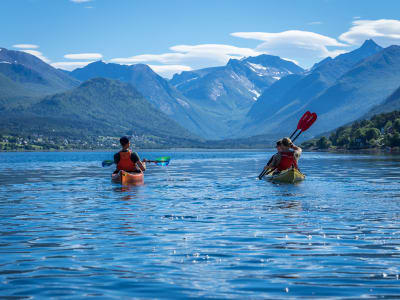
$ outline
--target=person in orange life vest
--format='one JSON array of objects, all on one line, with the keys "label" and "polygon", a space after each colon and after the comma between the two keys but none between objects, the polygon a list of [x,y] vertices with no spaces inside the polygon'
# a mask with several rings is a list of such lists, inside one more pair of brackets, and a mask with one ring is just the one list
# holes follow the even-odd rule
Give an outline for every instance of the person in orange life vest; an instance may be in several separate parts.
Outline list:
[{"label": "person in orange life vest", "polygon": [[268,169],[272,169],[272,167],[271,163],[276,160],[278,155],[280,154],[281,150],[282,140],[278,140],[276,143],[276,147],[277,153],[272,156],[266,165],[265,164],[264,170]]},{"label": "person in orange life vest", "polygon": [[114,162],[117,166],[114,173],[118,173],[121,169],[128,172],[134,172],[138,173],[146,171],[146,159],[141,160],[136,152],[132,152],[129,150],[130,142],[128,138],[125,136],[120,138],[120,143],[122,147],[122,150],[114,155]]},{"label": "person in orange life vest", "polygon": [[279,172],[291,168],[292,166],[298,170],[298,161],[302,152],[301,148],[293,144],[290,138],[286,137],[282,139],[281,147],[281,151],[273,158],[272,162],[268,165],[270,169],[275,169]]}]

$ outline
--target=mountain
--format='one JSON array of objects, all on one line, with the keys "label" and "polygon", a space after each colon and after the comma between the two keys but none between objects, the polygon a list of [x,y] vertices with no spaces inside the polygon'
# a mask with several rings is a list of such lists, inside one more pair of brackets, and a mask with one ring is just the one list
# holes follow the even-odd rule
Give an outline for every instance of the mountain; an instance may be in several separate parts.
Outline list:
[{"label": "mountain", "polygon": [[183,126],[197,135],[211,139],[223,138],[232,135],[231,126],[244,115],[257,98],[262,90],[270,85],[279,78],[289,74],[303,72],[301,68],[291,62],[273,56],[263,55],[258,57],[252,57],[241,60],[230,60],[226,66],[209,68],[188,72],[183,72],[179,75],[175,75],[170,82],[155,73],[147,65],[139,64],[130,66],[100,62],[92,63],[83,68],[74,70],[70,74],[81,81],[96,77],[104,77],[118,80],[132,84],[138,91],[156,107]]},{"label": "mountain", "polygon": [[375,55],[366,59],[355,66],[348,72],[336,81],[337,82],[319,96],[311,101],[304,109],[317,112],[319,116],[318,128],[312,128],[311,133],[328,131],[362,117],[375,106],[381,103],[398,88],[400,80],[400,46],[391,46],[381,51]]},{"label": "mountain", "polygon": [[[291,62],[282,59],[276,56],[266,55],[261,55],[256,57],[248,57],[240,60],[234,59],[230,59],[226,66],[202,69],[193,71],[186,71],[174,76],[170,82],[187,97],[191,99],[197,99],[203,102],[216,103],[228,107],[236,106],[241,107],[247,102],[251,104],[256,100],[262,91],[276,81],[285,76],[291,74],[299,74],[305,71],[302,68]],[[229,100],[233,95],[234,99]]]},{"label": "mountain", "polygon": [[8,50],[4,48],[0,48],[0,109],[15,104],[12,102],[18,102],[22,103],[28,101],[28,97],[37,97],[67,90],[79,86],[79,81],[61,71],[54,68],[44,62],[35,56],[21,51]]},{"label": "mountain", "polygon": [[399,87],[388,97],[384,100],[381,104],[374,107],[368,112],[364,118],[368,118],[373,116],[374,115],[384,113],[388,113],[393,111],[396,110],[400,111],[400,87]]},{"label": "mountain", "polygon": [[119,136],[127,134],[138,136],[145,136],[155,139],[160,143],[178,144],[185,141],[196,140],[195,136],[174,121],[169,119],[165,114],[156,109],[135,89],[131,85],[118,81],[102,78],[96,78],[85,82],[73,90],[48,96],[26,108],[6,111],[1,114],[0,128],[5,132],[33,133],[37,134],[69,136],[79,136],[83,138],[87,136]]},{"label": "mountain", "polygon": [[165,79],[154,72],[151,68],[144,64],[138,64],[129,66],[110,63],[106,63],[99,61],[90,64],[82,68],[77,69],[71,72],[72,76],[82,81],[98,77],[102,77],[117,80],[131,84],[134,87],[156,108],[160,110],[184,127],[196,134],[200,136],[213,136],[213,129],[207,121],[207,117],[203,116],[202,112],[192,105],[188,99],[184,96]]},{"label": "mountain", "polygon": [[305,70],[291,62],[280,58],[276,56],[264,55],[261,56],[244,58],[240,60],[234,59],[229,60],[226,66],[198,70],[186,72],[174,76],[170,82],[188,99],[190,99],[192,104],[209,116],[215,122],[214,131],[219,132],[219,138],[231,137],[236,128],[263,91],[281,78],[291,74],[300,74]]},{"label": "mountain", "polygon": [[267,94],[271,92],[268,88],[251,109],[248,114],[243,126],[243,135],[256,134],[271,134],[269,133],[283,134],[291,128],[294,128],[299,117],[308,109],[320,109],[324,102],[320,102],[320,106],[316,108],[313,101],[319,97],[338,80],[362,61],[380,52],[383,49],[371,40],[367,40],[361,47],[353,51],[338,56],[333,59],[325,59],[316,65],[301,78],[296,78],[288,79],[284,82],[276,82],[277,87],[271,85],[270,89],[279,91],[276,95],[271,97]]},{"label": "mountain", "polygon": [[[283,108],[282,105],[281,98],[286,94],[300,81],[304,78],[304,75],[294,74],[285,77],[281,79],[272,85],[264,91],[262,95],[258,98],[257,102],[253,105],[247,116],[254,120],[261,120],[268,118],[270,112],[274,112],[278,111]],[[303,79],[303,83],[305,82]]]}]

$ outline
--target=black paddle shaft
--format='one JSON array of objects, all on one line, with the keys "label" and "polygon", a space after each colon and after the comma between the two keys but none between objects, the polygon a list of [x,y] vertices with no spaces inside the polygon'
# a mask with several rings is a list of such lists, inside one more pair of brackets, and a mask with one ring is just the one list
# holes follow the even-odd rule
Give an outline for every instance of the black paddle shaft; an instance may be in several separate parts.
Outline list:
[{"label": "black paddle shaft", "polygon": [[293,142],[298,138],[303,131],[300,131],[294,138],[292,141]]},{"label": "black paddle shaft", "polygon": [[294,136],[298,129],[296,127],[296,130],[290,135],[290,139]]}]

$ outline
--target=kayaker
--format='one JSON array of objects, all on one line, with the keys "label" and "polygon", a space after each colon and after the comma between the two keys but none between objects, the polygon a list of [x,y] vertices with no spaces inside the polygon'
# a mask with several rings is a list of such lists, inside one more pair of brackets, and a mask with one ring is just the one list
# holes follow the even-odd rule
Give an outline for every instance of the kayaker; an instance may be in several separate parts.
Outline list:
[{"label": "kayaker", "polygon": [[273,156],[271,163],[266,166],[269,169],[275,169],[279,172],[291,168],[292,166],[298,170],[298,161],[302,152],[301,148],[293,144],[293,142],[287,136],[281,140],[280,151]]},{"label": "kayaker", "polygon": [[146,158],[141,161],[139,156],[136,152],[132,152],[129,150],[130,144],[129,138],[125,136],[120,138],[120,143],[122,147],[122,150],[114,155],[114,162],[117,167],[114,173],[118,173],[121,169],[128,172],[136,172],[138,173],[146,171]]}]

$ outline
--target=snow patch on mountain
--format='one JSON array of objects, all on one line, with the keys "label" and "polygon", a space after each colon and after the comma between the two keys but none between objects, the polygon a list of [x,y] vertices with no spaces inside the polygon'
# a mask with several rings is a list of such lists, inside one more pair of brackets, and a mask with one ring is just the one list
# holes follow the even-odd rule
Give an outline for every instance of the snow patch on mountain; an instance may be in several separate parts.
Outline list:
[{"label": "snow patch on mountain", "polygon": [[257,70],[265,70],[263,71],[267,70],[267,67],[263,66],[260,64],[256,64],[248,62],[246,63],[251,66],[254,71]]},{"label": "snow patch on mountain", "polygon": [[212,87],[210,97],[213,101],[216,101],[218,97],[222,96],[220,95],[226,94],[223,84],[221,82],[217,81]]},{"label": "snow patch on mountain", "polygon": [[200,77],[195,77],[190,79],[189,79],[180,83],[175,86],[176,87],[181,86],[179,85],[185,84],[194,80],[198,79]]},{"label": "snow patch on mountain", "polygon": [[256,90],[252,89],[249,89],[249,91],[255,95],[255,96],[252,98],[255,102],[261,94]]},{"label": "snow patch on mountain", "polygon": [[177,102],[182,106],[188,108],[190,107],[190,104],[183,100],[179,98],[176,98]]}]

